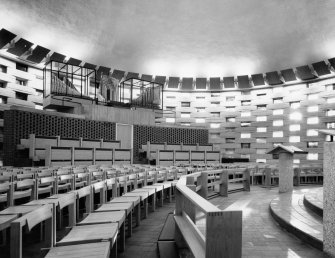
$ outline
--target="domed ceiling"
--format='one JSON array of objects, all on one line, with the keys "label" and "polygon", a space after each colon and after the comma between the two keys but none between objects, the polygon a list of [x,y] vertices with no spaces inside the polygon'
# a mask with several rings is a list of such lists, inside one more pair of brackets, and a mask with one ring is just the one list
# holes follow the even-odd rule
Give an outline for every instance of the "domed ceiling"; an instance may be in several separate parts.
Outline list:
[{"label": "domed ceiling", "polygon": [[312,63],[335,56],[335,1],[299,0],[170,0],[102,0],[98,1],[78,0],[2,0],[0,6],[0,26],[34,43],[65,55],[91,63],[122,70],[144,74],[190,77],[199,77],[245,75],[284,69]]}]

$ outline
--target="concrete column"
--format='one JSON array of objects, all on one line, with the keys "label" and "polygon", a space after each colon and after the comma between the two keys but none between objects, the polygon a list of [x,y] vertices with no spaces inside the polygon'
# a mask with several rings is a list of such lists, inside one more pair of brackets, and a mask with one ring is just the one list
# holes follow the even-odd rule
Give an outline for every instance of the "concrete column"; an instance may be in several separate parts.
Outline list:
[{"label": "concrete column", "polygon": [[268,167],[267,166],[264,170],[265,178],[265,182],[264,186],[267,187],[271,187],[271,175],[272,169]]},{"label": "concrete column", "polygon": [[324,145],[323,175],[324,179],[323,188],[323,248],[325,253],[331,257],[335,257],[335,142],[325,142]]},{"label": "concrete column", "polygon": [[293,154],[286,152],[280,152],[279,155],[279,165],[278,163],[279,171],[279,193],[283,193],[294,190],[293,189]]}]

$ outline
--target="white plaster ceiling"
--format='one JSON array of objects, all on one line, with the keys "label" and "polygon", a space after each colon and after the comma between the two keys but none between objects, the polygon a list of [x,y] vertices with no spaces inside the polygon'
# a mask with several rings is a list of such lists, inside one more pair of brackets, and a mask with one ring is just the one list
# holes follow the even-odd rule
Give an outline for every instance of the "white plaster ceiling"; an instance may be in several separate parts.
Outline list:
[{"label": "white plaster ceiling", "polygon": [[34,43],[71,57],[95,64],[142,74],[190,77],[200,77],[242,75],[285,69],[312,63],[335,56],[335,1],[329,0],[176,0],[0,0],[0,26]]}]

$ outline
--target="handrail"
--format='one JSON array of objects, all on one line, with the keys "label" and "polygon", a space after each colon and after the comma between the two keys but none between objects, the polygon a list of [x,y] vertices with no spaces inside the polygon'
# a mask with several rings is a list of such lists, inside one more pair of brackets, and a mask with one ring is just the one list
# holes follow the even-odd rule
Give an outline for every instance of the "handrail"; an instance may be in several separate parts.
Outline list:
[{"label": "handrail", "polygon": [[184,185],[177,184],[177,189],[183,193],[184,197],[185,197],[196,206],[197,206],[198,209],[205,213],[212,212],[221,211],[221,210],[196,193],[186,186]]},{"label": "handrail", "polygon": [[[196,188],[194,184],[195,178],[200,179],[202,191],[208,184],[208,175],[215,173],[222,175],[228,175],[222,170],[214,170],[212,171],[204,171],[182,176],[179,180],[176,186],[176,202],[175,219],[177,228],[175,237],[176,243],[179,247],[185,247],[177,239],[184,239],[190,249],[195,257],[217,258],[222,257],[232,257],[237,258],[242,256],[242,211],[223,211],[217,207],[195,192]],[[196,211],[200,211],[204,213],[205,223],[206,226],[204,234],[197,228],[196,221]]]}]

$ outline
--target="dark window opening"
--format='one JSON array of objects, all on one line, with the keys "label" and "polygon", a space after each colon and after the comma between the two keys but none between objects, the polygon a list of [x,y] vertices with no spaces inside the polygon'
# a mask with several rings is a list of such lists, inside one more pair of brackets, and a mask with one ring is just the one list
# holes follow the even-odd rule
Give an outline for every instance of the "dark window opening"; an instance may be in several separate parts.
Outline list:
[{"label": "dark window opening", "polygon": [[16,99],[25,100],[25,102],[28,98],[28,94],[23,93],[19,92],[15,92],[17,93],[15,95]]},{"label": "dark window opening", "polygon": [[28,72],[28,66],[20,63],[16,63],[16,69],[19,70],[26,72]]}]

